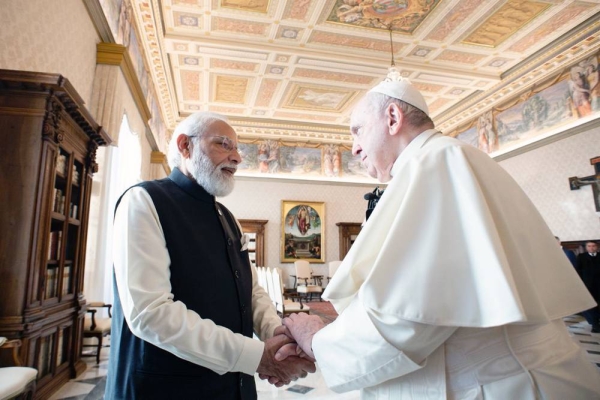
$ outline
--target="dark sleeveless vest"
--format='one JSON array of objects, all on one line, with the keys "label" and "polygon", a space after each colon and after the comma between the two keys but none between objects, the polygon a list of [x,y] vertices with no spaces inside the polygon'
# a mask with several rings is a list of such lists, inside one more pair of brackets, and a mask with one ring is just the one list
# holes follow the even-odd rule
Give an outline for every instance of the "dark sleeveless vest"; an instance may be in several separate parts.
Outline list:
[{"label": "dark sleeveless vest", "polygon": [[[203,318],[212,320],[216,324],[252,338],[253,326],[251,305],[252,287],[252,276],[247,251],[241,251],[241,233],[231,213],[200,186],[175,168],[169,178],[137,184],[148,192],[156,208],[171,260],[170,279],[174,301],[180,301]],[[105,399],[227,399],[235,400],[257,399],[254,377],[243,373],[228,373],[220,375],[208,369],[184,360],[133,335],[124,318],[116,284],[113,284],[115,293],[112,322],[111,349]]]}]

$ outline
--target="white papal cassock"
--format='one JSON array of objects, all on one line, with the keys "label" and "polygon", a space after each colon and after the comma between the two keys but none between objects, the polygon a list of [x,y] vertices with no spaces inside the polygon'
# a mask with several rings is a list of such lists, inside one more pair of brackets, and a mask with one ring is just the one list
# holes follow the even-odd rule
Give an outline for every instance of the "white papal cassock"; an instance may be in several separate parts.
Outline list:
[{"label": "white papal cassock", "polygon": [[313,339],[313,350],[328,386],[339,392],[361,388],[365,399],[600,399],[600,376],[579,346],[570,337],[561,318],[590,308],[595,304],[533,204],[509,175],[487,155],[459,141],[428,129],[413,140],[394,163],[391,182],[324,294],[340,314],[337,320],[316,334]]}]

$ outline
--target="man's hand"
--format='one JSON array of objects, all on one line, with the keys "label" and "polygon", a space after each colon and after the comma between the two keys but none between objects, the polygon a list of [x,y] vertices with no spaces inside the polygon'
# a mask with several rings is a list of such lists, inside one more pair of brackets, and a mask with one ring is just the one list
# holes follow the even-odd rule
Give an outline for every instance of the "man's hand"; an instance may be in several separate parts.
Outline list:
[{"label": "man's hand", "polygon": [[[312,338],[318,331],[325,327],[325,325],[320,317],[303,313],[299,314],[292,314],[283,320],[283,324],[289,333],[285,332],[288,336],[290,334],[304,353],[307,356],[311,359],[315,359],[314,354],[312,351]],[[295,351],[297,357],[300,354],[297,349],[293,349],[289,346],[285,346],[277,352],[276,357],[277,360],[283,360],[290,356],[293,356],[293,351]]]},{"label": "man's hand", "polygon": [[[274,384],[278,387],[289,384],[292,381],[306,376],[308,372],[314,373],[316,368],[313,362],[298,356],[291,356],[282,361],[275,360],[275,354],[282,346],[292,343],[292,339],[282,333],[264,341],[265,345],[264,352],[257,370],[261,379],[268,379],[270,383]],[[278,328],[275,333],[280,333],[284,328]]]}]

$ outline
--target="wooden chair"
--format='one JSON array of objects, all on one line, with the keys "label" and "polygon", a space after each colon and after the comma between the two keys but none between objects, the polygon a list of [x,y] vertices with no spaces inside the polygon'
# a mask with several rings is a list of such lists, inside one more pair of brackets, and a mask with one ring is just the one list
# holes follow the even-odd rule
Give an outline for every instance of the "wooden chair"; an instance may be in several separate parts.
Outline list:
[{"label": "wooden chair", "polygon": [[18,353],[18,349],[22,344],[20,340],[6,340],[6,338],[0,338],[0,349],[5,350],[12,349],[12,356],[15,367],[4,367],[0,368],[0,400],[4,400],[17,398],[22,399],[33,399],[35,393],[36,381],[38,371],[36,369],[22,366]]},{"label": "wooden chair", "polygon": [[312,295],[317,294],[321,300],[322,286],[314,283],[309,285],[309,281],[313,279],[312,273],[309,262],[305,260],[299,260],[294,262],[295,266],[296,278],[296,290],[299,295],[303,293],[306,298],[310,298],[312,301]]},{"label": "wooden chair", "polygon": [[267,279],[271,279],[275,300],[275,306],[278,313],[282,318],[293,313],[297,313],[301,312],[310,314],[310,307],[304,304],[299,296],[295,296],[300,301],[296,302],[283,298],[283,287],[281,275],[277,267],[267,271]]},{"label": "wooden chair", "polygon": [[[85,338],[97,338],[97,344],[85,344],[81,347],[92,347],[96,348],[96,352],[91,354],[84,354],[82,351],[82,356],[95,356],[97,364],[99,364],[101,350],[103,343],[103,338],[111,333],[111,317],[112,319],[111,311],[112,305],[100,302],[92,302],[88,304],[87,312],[91,315],[85,317],[83,336]],[[96,317],[97,309],[108,308],[108,318]]]}]

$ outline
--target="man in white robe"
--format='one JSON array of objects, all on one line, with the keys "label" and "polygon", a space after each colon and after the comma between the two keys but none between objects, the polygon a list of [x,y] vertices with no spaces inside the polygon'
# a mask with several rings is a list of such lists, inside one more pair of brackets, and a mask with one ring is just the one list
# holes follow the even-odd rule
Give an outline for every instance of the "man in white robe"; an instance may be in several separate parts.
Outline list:
[{"label": "man in white robe", "polygon": [[322,296],[330,300],[340,315],[336,321],[325,327],[318,316],[293,315],[283,321],[299,346],[291,345],[281,350],[276,358],[281,359],[298,350],[316,359],[328,386],[338,393],[362,388],[362,399],[600,399],[600,376],[583,351],[569,335],[561,318],[592,307],[595,303],[560,249],[556,246],[554,237],[533,204],[512,178],[486,154],[469,145],[441,134],[434,129],[423,97],[407,80],[389,78],[368,93],[352,113],[353,154],[360,156],[370,175],[388,184],[384,194]]}]

